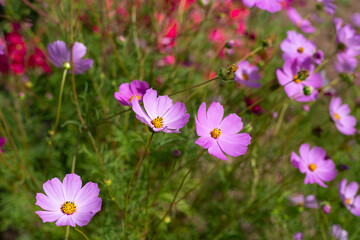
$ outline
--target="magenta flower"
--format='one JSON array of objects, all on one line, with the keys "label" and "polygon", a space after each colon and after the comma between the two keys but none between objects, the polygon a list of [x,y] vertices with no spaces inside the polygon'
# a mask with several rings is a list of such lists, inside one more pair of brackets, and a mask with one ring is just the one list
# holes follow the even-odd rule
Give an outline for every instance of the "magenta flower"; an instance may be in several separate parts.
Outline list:
[{"label": "magenta flower", "polygon": [[335,169],[335,165],[331,159],[326,159],[326,154],[325,150],[320,147],[315,146],[310,150],[309,144],[302,144],[299,149],[300,153],[300,157],[293,151],[291,157],[291,162],[295,168],[299,169],[301,173],[307,174],[303,183],[308,184],[316,183],[325,188],[327,188],[323,181],[327,182],[332,180],[336,177],[337,173]]},{"label": "magenta flower", "polygon": [[352,22],[356,27],[360,27],[360,13],[354,13],[352,17]]},{"label": "magenta flower", "polygon": [[336,225],[332,225],[332,234],[335,239],[340,240],[348,240],[348,235],[347,231],[342,229],[340,225],[334,224]]},{"label": "magenta flower", "polygon": [[189,119],[190,114],[186,113],[185,104],[180,102],[173,103],[171,99],[167,96],[161,96],[157,97],[157,92],[151,88],[146,91],[143,97],[143,103],[145,108],[145,112],[140,106],[138,100],[132,102],[132,108],[136,115],[137,119],[151,127],[155,132],[163,131],[167,133],[179,133],[181,128],[185,126]]},{"label": "magenta flower", "polygon": [[36,204],[46,211],[35,211],[44,222],[52,222],[56,221],[56,226],[62,226],[69,225],[73,227],[77,225],[81,227],[87,225],[91,219],[97,212],[101,210],[102,200],[98,197],[100,189],[96,183],[88,182],[83,188],[81,177],[73,173],[65,176],[62,183],[58,178],[54,178],[43,184],[43,188],[46,195],[41,193],[37,193],[36,198]]},{"label": "magenta flower", "polygon": [[348,210],[354,215],[356,216],[360,216],[360,195],[356,195],[358,191],[359,187],[358,183],[356,182],[350,182],[347,186],[347,179],[343,179],[339,184],[339,192],[340,198],[343,203]]},{"label": "magenta flower", "polygon": [[308,59],[300,64],[298,64],[297,60],[289,60],[285,62],[282,69],[277,69],[276,74],[279,81],[280,85],[284,86],[285,93],[287,94],[289,98],[293,99],[300,102],[308,102],[317,99],[318,93],[317,88],[320,88],[323,84],[322,77],[320,73],[313,73],[314,67],[311,62],[311,59]]},{"label": "magenta flower", "polygon": [[329,214],[331,209],[331,206],[327,203],[323,205],[322,209],[325,214]]},{"label": "magenta flower", "polygon": [[317,0],[317,1],[324,10],[331,15],[333,15],[334,14],[336,10],[336,5],[332,2],[335,0]]},{"label": "magenta flower", "polygon": [[334,121],[337,128],[342,134],[347,135],[352,135],[356,132],[356,128],[355,128],[357,121],[355,117],[349,115],[350,111],[349,105],[345,104],[341,104],[342,101],[340,97],[333,97],[330,102],[329,107],[330,117],[331,115],[332,120]]},{"label": "magenta flower", "polygon": [[314,195],[309,195],[305,197],[303,194],[299,194],[288,198],[291,203],[292,204],[300,207],[315,208],[313,209],[319,208],[319,205]]},{"label": "magenta flower", "polygon": [[340,73],[354,73],[358,64],[358,61],[356,57],[350,53],[346,52],[341,52],[337,54],[336,59],[334,63],[335,70]]},{"label": "magenta flower", "polygon": [[233,113],[223,119],[224,111],[223,106],[218,102],[212,102],[207,111],[206,110],[206,104],[204,101],[199,107],[197,116],[195,116],[196,131],[199,138],[194,142],[197,144],[208,150],[208,153],[222,160],[227,160],[227,159],[223,152],[233,157],[237,157],[246,153],[247,147],[250,143],[251,138],[248,133],[237,133],[244,127],[240,117]]},{"label": "magenta flower", "polygon": [[293,236],[293,240],[303,240],[303,234],[300,232],[297,233]]},{"label": "magenta flower", "polygon": [[289,60],[290,59],[296,59],[300,62],[308,58],[312,57],[316,50],[316,48],[315,44],[311,41],[307,40],[303,35],[298,33],[295,31],[288,31],[287,34],[287,39],[283,40],[280,46],[281,50],[284,52],[283,57],[285,61]]},{"label": "magenta flower", "polygon": [[299,13],[293,8],[289,8],[287,11],[289,19],[292,21],[295,26],[305,33],[313,33],[315,32],[315,28],[311,25],[310,21],[306,19],[303,19]]},{"label": "magenta flower", "polygon": [[313,54],[312,59],[315,64],[320,65],[324,59],[324,54],[322,50],[319,50],[317,51]]},{"label": "magenta flower", "polygon": [[235,73],[235,81],[249,87],[254,88],[258,88],[262,85],[259,82],[260,76],[258,73],[258,69],[255,65],[251,65],[248,61],[244,60],[237,64],[238,68],[238,69]]},{"label": "magenta flower", "polygon": [[6,140],[6,139],[2,137],[0,137],[0,152],[4,152],[3,149],[4,144],[5,146]]},{"label": "magenta flower", "polygon": [[[66,68],[70,69],[71,59],[71,50],[66,48],[66,44],[62,41],[58,40],[48,45],[47,49],[49,53],[49,59],[56,67],[61,68]],[[85,72],[91,68],[93,64],[93,59],[82,59],[85,55],[87,49],[83,43],[75,42],[72,48],[73,55],[74,73],[77,74],[81,74]]]},{"label": "magenta flower", "polygon": [[345,24],[347,25],[342,26],[342,19],[338,18],[334,19],[334,21],[337,33],[336,38],[336,44],[337,42],[339,52],[347,52],[348,55],[357,56],[360,52],[360,35],[358,35],[350,24]]},{"label": "magenta flower", "polygon": [[149,87],[148,83],[144,81],[134,80],[129,84],[130,83],[124,83],[119,86],[119,92],[114,92],[114,96],[119,102],[119,104],[126,106],[131,106],[131,104],[132,100],[135,96],[138,101],[142,102],[142,98],[146,91]]},{"label": "magenta flower", "polygon": [[255,6],[263,10],[273,13],[281,10],[282,6],[281,5],[281,0],[243,0],[244,5],[245,5],[248,7],[253,7]]}]

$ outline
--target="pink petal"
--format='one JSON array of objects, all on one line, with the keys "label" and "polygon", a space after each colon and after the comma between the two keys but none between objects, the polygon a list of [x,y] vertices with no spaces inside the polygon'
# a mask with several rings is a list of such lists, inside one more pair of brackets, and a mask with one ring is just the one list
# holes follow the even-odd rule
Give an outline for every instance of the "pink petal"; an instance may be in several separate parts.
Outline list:
[{"label": "pink petal", "polygon": [[157,91],[156,91],[151,88],[147,90],[143,97],[143,101],[145,109],[151,120],[157,117],[158,115],[156,111],[157,107]]},{"label": "pink petal", "polygon": [[72,217],[74,221],[78,226],[82,227],[88,224],[94,215],[96,213],[88,212],[77,212],[73,214]]},{"label": "pink petal", "polygon": [[198,110],[197,118],[198,118],[199,123],[203,125],[205,128],[213,130],[213,129],[210,125],[209,121],[207,117],[206,108],[206,104],[204,101],[200,106]]},{"label": "pink petal", "polygon": [[60,210],[60,208],[59,207],[58,211],[36,211],[35,213],[42,219],[43,223],[48,222],[53,222],[57,220],[64,215]]},{"label": "pink petal", "polygon": [[82,184],[81,178],[77,174],[73,173],[66,175],[63,180],[63,186],[65,194],[65,197],[66,201],[73,201],[79,191],[80,191]]},{"label": "pink petal", "polygon": [[218,140],[218,145],[219,143],[221,149],[227,154],[234,157],[237,157],[246,153],[247,149],[247,147],[250,143],[250,141],[251,137],[246,133],[243,133],[234,135],[226,136],[221,136]]},{"label": "pink petal", "polygon": [[238,133],[243,127],[243,124],[240,117],[234,113],[230,114],[228,116],[224,118],[219,127],[220,130],[221,128],[221,133],[223,134],[230,135]]},{"label": "pink petal", "polygon": [[209,107],[207,113],[207,118],[209,122],[212,129],[218,128],[223,118],[224,110],[222,105],[218,102],[212,102],[212,103]]},{"label": "pink petal", "polygon": [[206,149],[210,148],[214,143],[216,144],[214,139],[211,137],[202,137],[198,138],[195,142],[197,144],[201,146]]},{"label": "pink petal", "polygon": [[208,128],[204,126],[200,122],[197,118],[196,114],[195,116],[195,120],[196,130],[198,136],[209,137],[211,132],[213,129]]},{"label": "pink petal", "polygon": [[358,191],[359,187],[358,183],[356,182],[350,182],[348,186],[347,185],[346,189],[344,193],[346,194],[344,194],[346,198],[350,198],[350,199],[354,198]]},{"label": "pink petal", "polygon": [[309,154],[310,160],[311,163],[315,163],[316,164],[319,159],[320,161],[324,159],[326,155],[326,151],[320,147],[315,146],[310,150]]},{"label": "pink petal", "polygon": [[136,114],[137,119],[138,119],[142,122],[146,124],[147,124],[152,127],[151,120],[149,117],[140,106],[136,98],[134,98],[132,102],[132,108],[133,110]]},{"label": "pink petal", "polygon": [[90,182],[88,182],[78,193],[75,198],[74,201],[76,205],[76,206],[80,207],[85,205],[93,201],[98,197],[100,190],[98,187],[98,184]]},{"label": "pink petal", "polygon": [[102,199],[98,197],[96,198],[94,198],[90,201],[89,201],[85,204],[78,205],[76,211],[77,213],[92,212],[94,214],[101,210],[102,203]]},{"label": "pink petal", "polygon": [[54,178],[51,180],[49,180],[43,184],[43,187],[44,191],[49,198],[54,202],[59,203],[57,204],[62,204],[66,201],[65,199],[65,195],[63,190],[63,186],[61,182],[58,178]]},{"label": "pink petal", "polygon": [[157,99],[156,114],[158,116],[163,117],[168,110],[173,106],[173,103],[171,99],[166,95],[167,96],[159,96]]},{"label": "pink petal", "polygon": [[86,52],[87,49],[85,45],[79,42],[75,42],[72,48],[73,56],[73,61],[76,62],[85,56]]},{"label": "pink petal", "polygon": [[35,204],[41,207],[42,209],[56,212],[55,211],[59,210],[61,205],[60,205],[56,202],[52,201],[49,197],[41,193],[37,193],[36,197],[36,201],[37,200]]},{"label": "pink petal", "polygon": [[224,154],[217,143],[218,142],[214,142],[214,143],[208,150],[209,154],[210,154],[222,160],[227,160],[226,156]]},{"label": "pink petal", "polygon": [[74,219],[73,220],[72,215],[67,215],[65,214],[59,218],[56,223],[57,226],[65,226],[69,225],[73,227],[77,227],[76,226]]}]

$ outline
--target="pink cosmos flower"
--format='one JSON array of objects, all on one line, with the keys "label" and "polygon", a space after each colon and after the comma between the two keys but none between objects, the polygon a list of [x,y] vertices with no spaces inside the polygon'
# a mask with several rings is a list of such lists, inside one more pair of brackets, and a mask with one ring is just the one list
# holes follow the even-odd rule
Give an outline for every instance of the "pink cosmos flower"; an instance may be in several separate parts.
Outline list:
[{"label": "pink cosmos flower", "polygon": [[349,115],[350,111],[349,105],[345,104],[341,104],[342,101],[340,97],[333,97],[330,102],[329,109],[330,115],[333,121],[334,121],[337,128],[342,134],[347,135],[352,135],[356,132],[356,128],[355,128],[357,121],[355,117]]},{"label": "pink cosmos flower", "polygon": [[290,19],[294,24],[297,27],[305,33],[313,33],[315,32],[315,28],[311,25],[310,21],[306,19],[303,19],[299,13],[297,12],[295,8],[290,8],[287,10],[288,16]]},{"label": "pink cosmos flower", "polygon": [[335,12],[337,7],[336,6],[333,2],[335,0],[318,0],[316,1],[322,5],[319,6],[322,6],[326,12],[330,14],[331,15],[333,15]]},{"label": "pink cosmos flower", "polygon": [[293,99],[300,102],[308,102],[317,99],[318,93],[317,89],[321,87],[323,83],[322,77],[320,73],[313,73],[314,69],[311,58],[299,64],[297,60],[289,60],[285,62],[282,69],[277,69],[276,74],[280,84],[285,87],[284,89],[289,98]]},{"label": "pink cosmos flower", "polygon": [[283,57],[285,61],[286,61],[290,59],[297,59],[299,62],[312,57],[316,50],[316,48],[315,44],[311,41],[307,40],[303,35],[298,33],[295,31],[288,31],[287,34],[287,39],[283,40],[280,46],[281,50],[284,52]]},{"label": "pink cosmos flower", "polygon": [[360,53],[360,35],[356,33],[352,26],[349,24],[345,24],[343,27],[342,24],[343,22],[341,18],[335,18],[334,21],[337,33],[336,38],[336,44],[337,42],[339,52],[345,52],[349,55],[356,56]]},{"label": "pink cosmos flower", "polygon": [[299,194],[288,198],[290,202],[294,205],[301,207],[314,208],[314,209],[319,208],[319,205],[314,195],[309,195],[305,197],[303,194]]},{"label": "pink cosmos flower", "polygon": [[189,119],[190,114],[186,113],[185,104],[180,102],[173,103],[169,96],[161,96],[157,97],[157,92],[151,88],[146,91],[143,97],[143,101],[145,112],[140,106],[138,100],[133,99],[132,104],[132,108],[136,115],[137,119],[151,127],[155,132],[163,131],[167,133],[179,133],[181,128],[185,126]]},{"label": "pink cosmos flower", "polygon": [[[62,41],[58,40],[48,45],[47,49],[49,53],[49,59],[55,66],[59,68],[63,68],[67,65],[71,65],[71,50],[66,48],[66,44]],[[74,74],[81,74],[85,72],[91,68],[93,64],[93,59],[81,59],[85,56],[87,48],[86,49],[85,45],[79,42],[75,42],[72,48],[74,69]]]},{"label": "pink cosmos flower", "polygon": [[82,185],[81,177],[73,173],[65,176],[62,183],[57,177],[52,179],[43,184],[43,188],[46,195],[42,193],[37,193],[36,198],[36,204],[46,211],[35,211],[44,222],[52,222],[56,221],[56,226],[62,226],[69,225],[73,227],[77,225],[81,227],[87,225],[91,219],[97,212],[101,210],[102,200],[98,196],[100,191],[96,183],[88,182],[83,188]]},{"label": "pink cosmos flower", "polygon": [[342,229],[340,225],[334,224],[336,225],[332,225],[332,234],[335,239],[340,240],[348,240],[348,235],[347,231]]},{"label": "pink cosmos flower", "polygon": [[258,73],[258,69],[255,65],[251,65],[247,60],[243,60],[237,64],[238,68],[238,69],[235,73],[235,81],[249,87],[254,88],[258,88],[262,85],[257,81],[261,78]]},{"label": "pink cosmos flower", "polygon": [[263,10],[273,13],[281,10],[282,6],[281,4],[281,0],[243,0],[244,5],[248,6],[246,7],[251,7],[255,6]]},{"label": "pink cosmos flower", "polygon": [[224,111],[223,106],[218,102],[212,102],[207,111],[206,110],[206,104],[204,101],[199,108],[197,116],[195,116],[196,129],[197,135],[200,137],[194,142],[197,144],[208,150],[208,153],[222,160],[227,160],[227,159],[223,152],[233,157],[237,157],[246,153],[247,147],[250,143],[251,138],[248,133],[237,133],[244,127],[240,117],[233,113],[223,119]]},{"label": "pink cosmos flower", "polygon": [[3,149],[2,149],[6,142],[6,139],[1,137],[0,138],[0,152],[4,152]]},{"label": "pink cosmos flower", "polygon": [[345,206],[352,214],[356,216],[360,216],[360,195],[356,195],[358,191],[359,187],[358,183],[356,182],[350,182],[347,186],[347,179],[343,179],[339,184],[339,193],[341,200]]},{"label": "pink cosmos flower", "polygon": [[293,240],[303,240],[303,234],[300,232],[297,233],[293,236]]},{"label": "pink cosmos flower", "polygon": [[337,173],[335,169],[335,165],[331,159],[326,159],[326,154],[325,150],[320,147],[315,146],[310,150],[310,144],[302,144],[299,149],[300,153],[300,157],[293,151],[291,157],[291,162],[295,168],[299,169],[301,173],[307,174],[303,183],[308,184],[316,183],[325,188],[327,188],[323,181],[331,181],[336,177]]},{"label": "pink cosmos flower", "polygon": [[130,84],[128,83],[122,83],[119,87],[119,92],[114,92],[114,96],[119,102],[119,104],[126,106],[131,106],[131,104],[132,100],[135,96],[138,101],[142,102],[142,98],[146,91],[149,87],[148,83],[145,81],[133,80]]},{"label": "pink cosmos flower", "polygon": [[360,27],[360,13],[354,13],[352,17],[352,22],[356,27]]}]

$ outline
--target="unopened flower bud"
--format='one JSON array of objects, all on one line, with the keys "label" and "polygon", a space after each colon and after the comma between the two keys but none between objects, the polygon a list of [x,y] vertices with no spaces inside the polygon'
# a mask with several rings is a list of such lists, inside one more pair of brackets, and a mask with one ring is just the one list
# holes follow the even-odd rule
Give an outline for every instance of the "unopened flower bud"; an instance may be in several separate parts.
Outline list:
[{"label": "unopened flower bud", "polygon": [[68,70],[72,67],[71,66],[69,62],[65,62],[63,66],[64,68],[64,69]]},{"label": "unopened flower bud", "polygon": [[312,86],[304,86],[303,91],[304,95],[307,96],[311,95],[313,93],[314,89]]},{"label": "unopened flower bud", "polygon": [[331,206],[327,203],[325,203],[322,208],[322,209],[325,214],[329,214],[331,209]]},{"label": "unopened flower bud", "polygon": [[235,74],[235,73],[238,69],[238,66],[234,64],[231,65],[227,67],[223,68],[222,68],[218,70],[218,77],[223,80],[226,81],[230,80],[234,80]]}]

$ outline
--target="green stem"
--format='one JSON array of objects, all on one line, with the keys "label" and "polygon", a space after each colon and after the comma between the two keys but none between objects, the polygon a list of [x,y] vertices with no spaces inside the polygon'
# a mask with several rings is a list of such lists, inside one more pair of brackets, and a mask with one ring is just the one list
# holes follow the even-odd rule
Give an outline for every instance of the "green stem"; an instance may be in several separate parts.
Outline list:
[{"label": "green stem", "polygon": [[155,225],[154,229],[156,230],[157,226],[159,226],[170,212],[173,206],[177,204],[178,203],[175,203],[177,197],[187,177],[190,173],[195,167],[200,159],[202,155],[202,154],[207,150],[203,149],[194,163],[189,169],[187,172],[184,176],[178,188],[170,205],[167,211],[159,222]]},{"label": "green stem", "polygon": [[89,239],[86,235],[86,234],[82,232],[82,231],[77,228],[73,228],[78,232],[87,240],[89,240]]},{"label": "green stem", "polygon": [[190,87],[174,93],[170,94],[169,97],[172,96],[176,95],[183,92],[196,88],[207,84],[220,78],[216,77],[214,78],[204,82]]},{"label": "green stem", "polygon": [[148,150],[153,138],[154,134],[154,132],[152,132],[152,134],[146,148],[138,162],[133,172],[128,185],[125,200],[124,218],[124,228],[123,239],[125,240],[126,238],[127,220],[127,208],[129,197],[130,191],[130,187],[133,181],[134,177],[138,170],[140,165],[144,158],[146,153]]},{"label": "green stem", "polygon": [[70,227],[69,225],[66,227],[65,240],[68,240],[69,236]]},{"label": "green stem", "polygon": [[57,113],[54,128],[51,134],[51,136],[49,144],[49,150],[46,171],[47,172],[50,166],[50,160],[52,152],[53,140],[56,133],[59,122],[61,110],[62,102],[63,91],[65,83],[65,81],[68,69],[64,69],[64,71],[62,77],[60,89],[58,102]]}]

